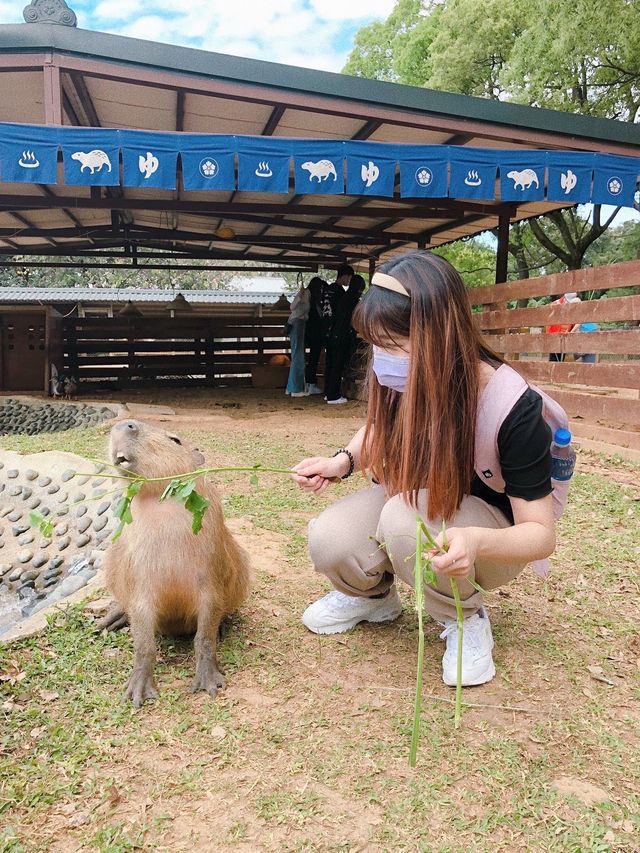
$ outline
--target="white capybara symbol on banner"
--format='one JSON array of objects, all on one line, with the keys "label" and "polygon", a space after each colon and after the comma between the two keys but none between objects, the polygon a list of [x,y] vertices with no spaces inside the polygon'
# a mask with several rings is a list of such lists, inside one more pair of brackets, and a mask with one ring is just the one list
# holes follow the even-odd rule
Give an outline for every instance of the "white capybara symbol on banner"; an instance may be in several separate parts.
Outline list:
[{"label": "white capybara symbol on banner", "polygon": [[536,187],[539,187],[539,180],[536,172],[532,169],[525,169],[521,171],[513,170],[507,173],[507,177],[514,181],[514,190],[519,187],[523,190],[530,188],[534,183]]},{"label": "white capybara symbol on banner", "polygon": [[97,171],[101,171],[102,167],[106,166],[108,171],[111,172],[112,168],[110,160],[106,152],[96,149],[89,152],[81,152],[83,151],[74,152],[71,156],[73,160],[78,160],[81,164],[80,172],[84,172],[86,168],[90,169],[92,175]]},{"label": "white capybara symbol on banner", "polygon": [[301,168],[309,172],[309,180],[311,181],[317,177],[319,184],[322,180],[326,181],[332,175],[335,182],[337,179],[337,174],[335,166],[333,162],[329,160],[324,159],[314,163],[310,161],[304,162],[301,166]]}]

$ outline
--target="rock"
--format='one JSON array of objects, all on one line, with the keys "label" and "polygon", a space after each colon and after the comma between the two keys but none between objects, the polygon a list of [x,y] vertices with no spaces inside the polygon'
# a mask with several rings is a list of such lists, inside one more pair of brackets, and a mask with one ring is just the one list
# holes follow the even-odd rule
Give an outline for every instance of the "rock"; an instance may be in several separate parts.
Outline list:
[{"label": "rock", "polygon": [[35,592],[34,589],[35,583],[32,579],[23,584],[18,587],[17,593],[20,598],[30,598],[35,596]]},{"label": "rock", "polygon": [[83,505],[78,507],[75,512],[76,518],[82,518],[88,511],[88,510],[87,506]]},{"label": "rock", "polygon": [[[96,475],[102,473],[105,469],[105,465],[101,463],[96,463],[94,467],[94,472]],[[95,410],[91,410],[92,412]]]},{"label": "rock", "polygon": [[62,598],[69,595],[86,585],[89,579],[81,574],[68,576],[61,582],[58,588]]},{"label": "rock", "polygon": [[106,482],[106,478],[102,477],[93,481],[92,485],[94,488],[98,487],[102,485]]},{"label": "rock", "polygon": [[27,532],[18,539],[18,545],[25,546],[31,544],[34,540],[34,536],[31,532]]},{"label": "rock", "polygon": [[10,489],[8,493],[10,497],[16,497],[20,495],[21,495],[22,489],[20,486],[15,486]]},{"label": "rock", "polygon": [[6,474],[9,479],[14,479],[18,477],[19,473],[20,472],[16,469],[9,469],[11,470],[7,470]]},{"label": "rock", "polygon": [[11,571],[12,567],[12,564],[8,563],[3,563],[1,564],[0,565],[0,577],[4,577],[7,573]]},{"label": "rock", "polygon": [[68,515],[70,509],[66,506],[60,506],[56,511],[56,516],[61,517]]},{"label": "rock", "polygon": [[32,563],[33,567],[37,569],[41,568],[46,563],[49,558],[43,551],[39,551],[35,556]]},{"label": "rock", "polygon": [[34,496],[26,504],[28,509],[33,510],[39,507],[41,503],[40,497]]},{"label": "rock", "polygon": [[33,492],[32,488],[26,486],[21,489],[21,496],[23,500],[27,500],[32,496]]},{"label": "rock", "polygon": [[39,546],[41,549],[45,549],[49,547],[51,544],[52,540],[48,538],[44,538],[40,540]]},{"label": "rock", "polygon": [[35,581],[39,574],[38,570],[34,569],[28,569],[21,574],[21,582],[30,581]]},{"label": "rock", "polygon": [[62,572],[62,568],[59,566],[55,568],[48,568],[42,575],[43,579],[47,580],[51,578],[55,578],[59,576]]},{"label": "rock", "polygon": [[100,532],[96,534],[96,541],[101,542],[111,537],[112,533],[111,529],[105,529]]},{"label": "rock", "polygon": [[37,481],[37,485],[43,488],[51,484],[51,478],[45,475],[39,477]]},{"label": "rock", "polygon": [[58,536],[64,536],[68,531],[68,524],[65,522],[60,522],[54,529],[55,534]]},{"label": "rock", "polygon": [[30,526],[25,523],[20,524],[12,525],[12,532],[14,536],[18,537],[30,530]]},{"label": "rock", "polygon": [[97,499],[105,495],[107,490],[103,489],[94,489],[92,493],[92,498]]},{"label": "rock", "polygon": [[90,478],[89,476],[85,475],[81,477],[76,481],[78,486],[82,486],[89,482]]},{"label": "rock", "polygon": [[97,514],[98,516],[102,515],[108,510],[111,505],[110,501],[104,501],[98,506],[97,510]]},{"label": "rock", "polygon": [[19,510],[15,510],[11,512],[7,515],[7,517],[8,521],[12,522],[16,522],[20,520],[22,517],[22,512],[18,511]]},{"label": "rock", "polygon": [[46,517],[46,516],[50,515],[51,511],[49,507],[45,506],[40,508],[40,514]]},{"label": "rock", "polygon": [[100,598],[88,603],[84,608],[84,612],[96,618],[105,615],[111,607],[112,599],[108,597]]},{"label": "rock", "polygon": [[86,495],[84,492],[78,491],[71,496],[71,499],[72,503],[78,503],[86,499]]},{"label": "rock", "polygon": [[58,495],[57,500],[59,503],[63,503],[67,502],[69,496],[67,492],[62,492]]},{"label": "rock", "polygon": [[91,537],[86,533],[81,533],[79,537],[77,538],[76,543],[76,547],[81,548],[88,544],[91,540]]},{"label": "rock", "polygon": [[47,494],[53,495],[60,491],[60,486],[54,483],[47,488]]},{"label": "rock", "polygon": [[9,515],[12,511],[12,507],[10,506],[5,506],[7,507],[3,507],[0,511],[0,518],[3,518]]},{"label": "rock", "polygon": [[38,476],[38,472],[33,469],[27,469],[24,474],[25,478],[29,481],[31,481],[35,480]]},{"label": "rock", "polygon": [[7,577],[10,582],[14,582],[18,580],[20,577],[22,573],[22,568],[16,568],[18,569],[13,569],[9,575]]},{"label": "rock", "polygon": [[63,551],[69,546],[70,542],[70,536],[65,536],[58,540],[57,545],[59,551]]},{"label": "rock", "polygon": [[76,472],[70,469],[69,469],[65,471],[64,471],[61,477],[62,482],[67,482],[73,478],[74,477],[75,477]]},{"label": "rock", "polygon": [[49,565],[50,569],[55,569],[61,566],[64,562],[64,557],[60,556],[61,555],[56,555],[49,561]]},{"label": "rock", "polygon": [[108,522],[108,517],[103,515],[96,518],[93,523],[93,529],[96,531],[100,531],[104,529]]},{"label": "rock", "polygon": [[92,520],[90,516],[81,519],[77,525],[79,533],[83,533],[91,526]]},{"label": "rock", "polygon": [[43,584],[43,589],[50,589],[58,583],[58,578],[59,574],[54,576],[51,576],[46,579]]},{"label": "rock", "polygon": [[18,553],[17,558],[19,562],[24,564],[30,561],[33,556],[33,552],[27,549],[26,549]]}]

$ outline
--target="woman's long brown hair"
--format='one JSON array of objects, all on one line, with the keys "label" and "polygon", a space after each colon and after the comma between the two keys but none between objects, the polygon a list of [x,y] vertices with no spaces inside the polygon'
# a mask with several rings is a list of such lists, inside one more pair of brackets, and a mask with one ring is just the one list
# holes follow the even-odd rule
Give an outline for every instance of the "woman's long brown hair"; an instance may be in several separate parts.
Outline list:
[{"label": "woman's long brown hair", "polygon": [[379,384],[372,370],[369,375],[369,403],[362,457],[363,466],[384,485],[389,495],[402,494],[415,506],[419,489],[428,489],[428,518],[451,518],[470,489],[474,465],[475,430],[479,388],[479,360],[488,359],[501,363],[503,359],[484,342],[473,321],[467,290],[456,270],[441,256],[422,251],[404,254],[382,265],[379,271],[392,276],[403,284],[410,297],[376,286],[371,286],[354,311],[353,325],[364,340],[383,348],[389,348],[408,338],[410,347],[410,369],[406,391],[401,394]]}]

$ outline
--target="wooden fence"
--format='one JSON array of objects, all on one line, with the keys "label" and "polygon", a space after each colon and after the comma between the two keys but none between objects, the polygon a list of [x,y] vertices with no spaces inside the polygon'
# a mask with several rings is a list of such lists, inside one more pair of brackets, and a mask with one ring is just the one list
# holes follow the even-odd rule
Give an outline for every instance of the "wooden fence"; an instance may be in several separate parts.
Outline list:
[{"label": "wooden fence", "polygon": [[251,384],[251,370],[256,365],[268,363],[272,355],[288,351],[289,342],[282,333],[287,312],[269,312],[269,316],[259,317],[249,313],[232,317],[210,318],[200,316],[168,318],[151,317],[66,319],[64,326],[64,367],[79,379],[85,390],[108,386],[127,387],[149,384],[172,384],[182,386],[193,384],[214,386]]},{"label": "wooden fence", "polygon": [[[599,268],[585,269],[474,289],[470,293],[479,326],[497,351],[505,355],[527,379],[544,386],[567,411],[572,421],[572,429],[578,437],[616,444],[640,452],[640,260]],[[566,291],[583,294],[583,301],[559,305],[550,304],[533,308],[508,307],[508,303],[543,296],[561,297]],[[598,323],[598,332],[545,333],[545,326],[589,323]],[[586,299],[593,292],[614,288],[632,288],[631,294],[597,299]],[[597,360],[595,364],[574,361],[573,353],[595,353]],[[549,361],[549,353],[561,353],[565,359],[561,362]]]}]

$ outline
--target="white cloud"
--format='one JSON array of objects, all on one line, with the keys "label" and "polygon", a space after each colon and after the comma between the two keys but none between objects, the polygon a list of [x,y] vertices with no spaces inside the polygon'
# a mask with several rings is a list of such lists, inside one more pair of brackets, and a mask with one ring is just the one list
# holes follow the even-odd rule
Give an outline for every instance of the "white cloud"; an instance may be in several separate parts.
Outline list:
[{"label": "white cloud", "polygon": [[[266,0],[233,0],[193,0],[183,8],[173,0],[88,0],[82,15],[82,22],[87,28],[172,44],[191,46],[218,52],[325,70],[338,71],[344,66],[355,31],[374,17],[386,17],[393,7],[395,0]],[[0,10],[5,4],[5,0],[0,0]]]}]

